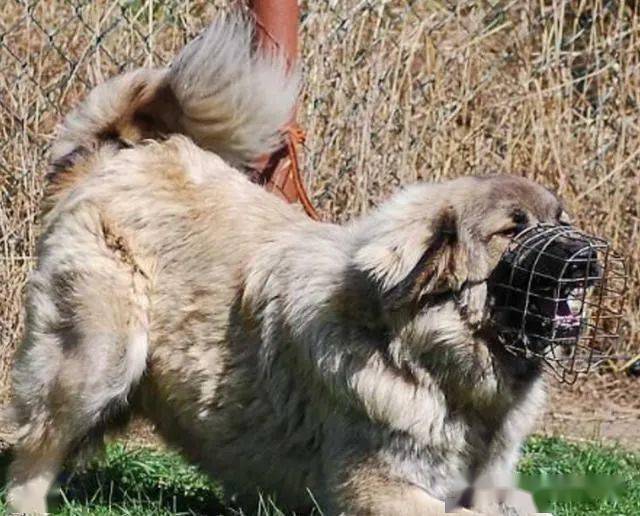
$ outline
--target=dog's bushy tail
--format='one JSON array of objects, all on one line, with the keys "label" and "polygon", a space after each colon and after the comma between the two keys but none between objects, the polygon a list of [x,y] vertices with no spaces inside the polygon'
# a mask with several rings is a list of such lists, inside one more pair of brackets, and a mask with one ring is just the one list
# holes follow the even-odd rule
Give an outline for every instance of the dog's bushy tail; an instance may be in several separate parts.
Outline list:
[{"label": "dog's bushy tail", "polygon": [[53,149],[51,177],[68,170],[78,158],[106,144],[129,147],[144,139],[157,139],[176,133],[190,136],[199,146],[215,152],[234,165],[242,166],[275,149],[281,143],[281,132],[291,116],[296,102],[298,86],[297,74],[289,70],[284,56],[256,48],[254,41],[254,26],[252,20],[238,13],[216,21],[202,34],[186,46],[168,69],[141,69],[116,77],[95,88],[84,102],[75,109],[65,120]]},{"label": "dog's bushy tail", "polygon": [[205,32],[201,38],[190,43],[176,59],[169,73],[168,82],[181,108],[180,123],[184,131],[201,145],[232,161],[248,162],[273,149],[281,142],[281,130],[291,117],[297,97],[298,85],[297,76],[287,71],[287,64],[284,56],[262,51],[253,51],[253,24],[237,16],[225,22],[217,22]]}]

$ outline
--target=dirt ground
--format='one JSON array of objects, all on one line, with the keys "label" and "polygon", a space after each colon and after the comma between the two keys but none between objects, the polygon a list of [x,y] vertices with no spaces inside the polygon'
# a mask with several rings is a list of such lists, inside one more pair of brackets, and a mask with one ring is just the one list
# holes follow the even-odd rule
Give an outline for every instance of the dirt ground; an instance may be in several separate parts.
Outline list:
[{"label": "dirt ground", "polygon": [[640,450],[640,378],[600,376],[593,375],[588,381],[570,386],[560,384],[554,381],[550,382],[548,410],[537,428],[540,433],[561,436],[571,440],[579,440],[617,442],[627,449]]}]

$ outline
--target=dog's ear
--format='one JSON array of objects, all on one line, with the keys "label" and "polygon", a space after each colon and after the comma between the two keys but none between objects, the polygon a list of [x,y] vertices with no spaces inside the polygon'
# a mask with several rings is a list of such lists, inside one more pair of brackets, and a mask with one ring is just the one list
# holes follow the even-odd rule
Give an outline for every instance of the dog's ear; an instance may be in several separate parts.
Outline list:
[{"label": "dog's ear", "polygon": [[453,209],[449,207],[439,213],[426,240],[423,251],[416,263],[402,279],[382,293],[382,301],[384,309],[388,311],[395,311],[416,306],[423,300],[442,294],[458,290],[462,285],[466,277],[467,263],[467,254],[464,250],[460,237],[457,216]]},{"label": "dog's ear", "polygon": [[457,215],[452,207],[442,208],[429,223],[414,221],[409,226],[383,228],[358,250],[357,257],[358,269],[368,281],[359,281],[360,286],[368,284],[367,289],[357,288],[361,295],[366,296],[358,305],[376,306],[381,315],[406,310],[412,311],[424,302],[439,295],[459,290],[466,279],[468,267],[468,254],[461,238]]}]

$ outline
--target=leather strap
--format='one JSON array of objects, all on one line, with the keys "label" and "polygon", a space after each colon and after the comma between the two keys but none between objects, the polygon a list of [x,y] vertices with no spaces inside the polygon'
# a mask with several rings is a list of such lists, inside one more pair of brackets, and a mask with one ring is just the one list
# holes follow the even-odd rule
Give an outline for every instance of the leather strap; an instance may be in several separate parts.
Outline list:
[{"label": "leather strap", "polygon": [[[283,131],[283,146],[273,153],[258,161],[251,176],[254,181],[289,202],[299,202],[309,217],[318,220],[319,216],[310,201],[301,176],[298,154],[304,142],[304,133],[294,120]],[[291,67],[297,61],[298,45],[298,29],[299,9],[296,0],[250,0],[249,5],[255,17],[257,42],[259,46],[284,53]]]}]

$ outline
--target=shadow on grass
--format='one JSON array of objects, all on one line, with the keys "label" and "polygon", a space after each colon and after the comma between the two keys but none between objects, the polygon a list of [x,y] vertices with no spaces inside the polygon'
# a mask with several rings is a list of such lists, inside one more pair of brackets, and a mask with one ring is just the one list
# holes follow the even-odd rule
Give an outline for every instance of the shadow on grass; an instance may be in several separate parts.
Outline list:
[{"label": "shadow on grass", "polygon": [[7,481],[8,467],[12,458],[11,453],[7,450],[3,450],[5,451],[0,452],[0,497],[2,497],[5,485]]},{"label": "shadow on grass", "polygon": [[[54,514],[155,514],[215,515],[228,513],[222,501],[222,491],[194,467],[187,464],[175,453],[158,451],[142,448],[128,449],[125,445],[117,443],[109,446],[105,457],[92,463],[79,472],[63,472],[59,479],[60,490],[49,499],[49,506]],[[6,453],[0,456],[0,486],[6,485],[6,472],[11,457]]]}]

